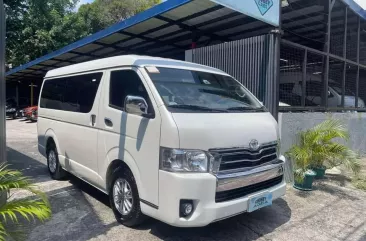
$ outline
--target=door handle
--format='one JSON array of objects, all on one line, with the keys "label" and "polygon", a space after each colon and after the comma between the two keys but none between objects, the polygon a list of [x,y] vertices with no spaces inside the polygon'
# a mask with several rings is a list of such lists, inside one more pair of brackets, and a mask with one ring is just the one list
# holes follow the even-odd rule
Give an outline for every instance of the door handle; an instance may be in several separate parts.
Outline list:
[{"label": "door handle", "polygon": [[96,120],[96,116],[97,115],[93,114],[91,116],[91,126],[95,126]]},{"label": "door handle", "polygon": [[110,120],[112,119],[106,118],[104,120],[106,126],[111,127],[113,127],[113,122]]}]

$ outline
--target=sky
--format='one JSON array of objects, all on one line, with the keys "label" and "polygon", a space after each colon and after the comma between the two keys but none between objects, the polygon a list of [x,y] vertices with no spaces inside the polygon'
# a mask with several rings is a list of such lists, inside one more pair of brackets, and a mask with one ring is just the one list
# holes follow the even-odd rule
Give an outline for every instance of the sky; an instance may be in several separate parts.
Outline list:
[{"label": "sky", "polygon": [[94,1],[95,0],[80,0],[76,6],[75,9],[77,11],[79,7],[83,4],[90,3]]},{"label": "sky", "polygon": [[366,9],[366,0],[354,0],[357,4],[358,2],[358,6],[359,5],[364,9]]}]

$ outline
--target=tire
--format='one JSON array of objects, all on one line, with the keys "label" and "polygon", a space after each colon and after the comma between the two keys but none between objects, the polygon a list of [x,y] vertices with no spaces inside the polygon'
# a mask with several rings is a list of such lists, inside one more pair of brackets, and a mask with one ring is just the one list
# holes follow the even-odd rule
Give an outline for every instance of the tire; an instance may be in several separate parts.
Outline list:
[{"label": "tire", "polygon": [[[137,186],[134,177],[129,169],[118,169],[113,173],[112,182],[110,186],[109,193],[110,204],[116,219],[120,223],[128,227],[133,227],[138,225],[142,223],[146,218],[146,217],[141,211],[140,205],[140,201]],[[115,197],[118,189],[118,183],[123,185],[124,180],[127,183],[126,188],[127,186],[127,191],[125,195],[132,197],[132,199],[127,198],[126,200],[119,196],[120,199],[115,201]],[[125,207],[127,206],[121,205],[117,205],[117,203],[123,204],[127,200],[131,205],[129,212]],[[128,195],[128,189],[131,193],[131,195]]]},{"label": "tire", "polygon": [[17,114],[16,111],[13,115],[12,113],[12,119],[16,119],[17,118]]},{"label": "tire", "polygon": [[52,179],[58,180],[62,180],[67,174],[65,170],[63,169],[62,168],[59,162],[57,149],[54,143],[52,143],[49,146],[48,150],[47,148],[47,164],[48,170]]}]

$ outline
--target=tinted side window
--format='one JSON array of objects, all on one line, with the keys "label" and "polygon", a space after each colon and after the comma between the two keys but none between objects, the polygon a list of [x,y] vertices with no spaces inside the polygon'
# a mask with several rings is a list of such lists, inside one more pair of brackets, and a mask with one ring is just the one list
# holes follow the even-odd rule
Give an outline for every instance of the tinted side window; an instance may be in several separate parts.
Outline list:
[{"label": "tinted side window", "polygon": [[59,78],[46,81],[43,88],[41,96],[41,102],[40,104],[41,108],[45,108],[83,113],[87,113],[91,111],[99,85],[103,73],[92,73],[94,74],[89,74],[70,77]]},{"label": "tinted side window", "polygon": [[46,80],[43,87],[41,95],[40,107],[43,108],[62,110],[63,105],[63,101],[65,89],[65,79],[63,78],[57,78],[59,79]]},{"label": "tinted side window", "polygon": [[110,106],[119,109],[123,110],[124,106],[124,101],[127,95],[131,95],[143,97],[147,102],[149,106],[149,112],[152,111],[151,103],[149,99],[148,94],[141,80],[135,71],[131,70],[120,70],[111,72],[110,87]]}]

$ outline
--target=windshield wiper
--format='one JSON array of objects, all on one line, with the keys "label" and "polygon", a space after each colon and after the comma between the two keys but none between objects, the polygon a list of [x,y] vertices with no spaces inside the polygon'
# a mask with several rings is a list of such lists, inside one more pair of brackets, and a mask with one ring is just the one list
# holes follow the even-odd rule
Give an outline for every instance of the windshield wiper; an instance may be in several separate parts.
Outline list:
[{"label": "windshield wiper", "polygon": [[263,105],[263,107],[256,108],[250,107],[240,106],[242,107],[233,107],[226,109],[229,111],[238,111],[253,112],[262,112],[266,111],[266,109]]},{"label": "windshield wiper", "polygon": [[175,105],[168,105],[168,107],[175,108],[185,109],[192,110],[199,110],[211,112],[228,112],[228,110],[222,109],[215,109],[202,106],[193,105],[181,104],[177,104]]}]

